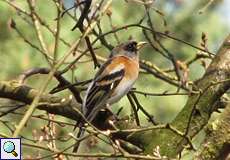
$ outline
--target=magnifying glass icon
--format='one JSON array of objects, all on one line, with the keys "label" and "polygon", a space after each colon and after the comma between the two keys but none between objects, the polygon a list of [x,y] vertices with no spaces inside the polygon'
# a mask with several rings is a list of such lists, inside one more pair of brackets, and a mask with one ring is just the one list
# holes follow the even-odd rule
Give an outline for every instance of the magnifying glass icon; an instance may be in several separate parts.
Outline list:
[{"label": "magnifying glass icon", "polygon": [[10,153],[15,157],[19,156],[18,155],[15,151],[15,147],[14,143],[10,141],[6,141],[3,145],[3,150],[8,153]]}]

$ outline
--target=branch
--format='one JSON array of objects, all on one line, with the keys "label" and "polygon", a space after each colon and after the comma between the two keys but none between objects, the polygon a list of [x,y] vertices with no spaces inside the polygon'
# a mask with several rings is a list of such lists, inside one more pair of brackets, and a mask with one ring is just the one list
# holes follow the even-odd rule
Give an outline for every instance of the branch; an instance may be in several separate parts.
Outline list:
[{"label": "branch", "polygon": [[93,0],[85,0],[84,3],[84,8],[78,21],[72,29],[71,28],[72,31],[76,29],[77,28],[83,28],[83,24],[84,18],[85,20],[88,15],[92,1]]},{"label": "branch", "polygon": [[209,125],[208,129],[206,130],[206,134],[207,134],[204,142],[202,145],[201,149],[198,152],[198,156],[197,154],[196,159],[202,160],[217,159],[227,159],[227,157],[230,153],[230,107],[230,103],[225,109],[219,116],[221,118],[219,118]]},{"label": "branch", "polygon": [[[55,78],[59,81],[59,83],[58,88],[64,86],[68,86],[66,87],[70,90],[77,101],[77,102],[82,103],[82,98],[81,100],[80,92],[73,86],[72,86],[70,82],[64,78],[61,74],[61,72],[56,71],[58,72],[54,73]],[[19,83],[24,83],[25,79],[33,75],[38,74],[49,74],[51,70],[48,68],[34,68],[30,69],[22,73],[19,77]]]},{"label": "branch", "polygon": [[[81,118],[82,114],[77,111],[81,111],[81,104],[76,102],[76,100],[72,98],[61,98],[57,96],[50,94],[43,93],[40,97],[39,103],[38,104],[37,109],[46,111],[47,112],[53,114],[58,115],[77,121]],[[28,105],[30,105],[39,93],[39,91],[37,90],[22,84],[16,81],[4,82],[6,81],[0,81],[0,97],[2,98],[6,98],[24,103]],[[112,116],[111,112],[105,111],[100,111],[96,117],[92,122],[92,123],[95,127],[100,129],[103,130],[111,129],[111,125],[109,124],[108,119],[113,119]],[[25,105],[21,105],[22,108]]]},{"label": "branch", "polygon": [[[54,96],[50,94],[42,94],[40,98],[38,109],[43,110],[44,110],[50,113],[60,115],[69,118],[73,120],[78,120],[79,116],[79,114],[72,108],[74,107],[80,109],[80,105],[73,100],[71,99],[65,99]],[[34,99],[38,94],[38,91],[27,86],[23,85],[21,85],[17,82],[16,81],[6,82],[1,81],[0,84],[0,97],[3,98],[7,98],[25,103],[26,104],[31,104]]]},{"label": "branch", "polygon": [[[190,95],[186,104],[180,113],[175,118],[170,125],[182,133],[187,137],[192,138],[199,133],[208,122],[211,114],[215,109],[215,104],[220,98],[230,87],[230,34],[223,43],[218,52],[209,66],[206,72],[202,78],[195,83],[196,85],[193,90],[199,91],[199,94],[194,94]],[[132,142],[138,142],[137,146],[138,145],[144,147],[145,153],[151,154],[153,149],[160,145],[161,154],[170,157],[176,157],[184,148],[189,142],[186,138],[179,135],[175,133],[169,129],[159,129],[156,130],[133,134],[127,138],[128,141]]]}]

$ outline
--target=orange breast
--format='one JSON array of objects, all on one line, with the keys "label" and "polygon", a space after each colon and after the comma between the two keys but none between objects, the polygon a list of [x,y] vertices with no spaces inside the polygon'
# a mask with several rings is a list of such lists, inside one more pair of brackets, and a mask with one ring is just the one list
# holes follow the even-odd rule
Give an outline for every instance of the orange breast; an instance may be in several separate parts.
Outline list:
[{"label": "orange breast", "polygon": [[139,66],[138,59],[133,59],[125,57],[123,59],[122,57],[123,63],[125,66],[125,77],[128,79],[136,79],[138,77],[139,71]]},{"label": "orange breast", "polygon": [[125,71],[125,77],[128,79],[136,79],[138,77],[139,69],[139,65],[138,58],[134,59],[135,58],[131,58],[124,56],[117,56],[116,58],[115,56],[112,62],[107,68],[109,70],[111,70],[116,67],[120,64],[124,65]]},{"label": "orange breast", "polygon": [[122,97],[126,94],[128,93],[128,92],[132,87],[138,77],[139,71],[139,66],[138,59],[133,59],[123,56],[119,56],[119,59],[118,57],[114,58],[117,59],[113,61],[113,63],[116,62],[116,64],[123,64],[124,68],[125,68],[125,72],[124,76],[117,87],[116,88],[107,102],[111,104],[116,102]]}]

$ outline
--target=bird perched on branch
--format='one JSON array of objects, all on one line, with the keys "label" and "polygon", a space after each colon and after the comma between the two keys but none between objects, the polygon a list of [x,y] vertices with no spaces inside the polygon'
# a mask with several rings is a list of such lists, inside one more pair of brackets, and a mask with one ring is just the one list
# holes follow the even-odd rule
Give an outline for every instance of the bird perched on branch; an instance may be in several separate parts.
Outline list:
[{"label": "bird perched on branch", "polygon": [[[138,51],[147,43],[145,42],[128,41],[117,46],[112,50],[111,56],[102,66],[96,74],[93,80],[89,85],[84,98],[82,108],[83,114],[85,118],[88,122],[92,122],[95,117],[101,109],[103,109],[108,105],[110,105],[116,102],[129,92],[138,77],[139,71],[139,56]],[[84,132],[82,129],[80,130],[77,136],[78,138],[82,136]],[[76,152],[79,144],[76,144],[74,148],[74,152]],[[82,122],[79,126],[80,128],[82,127]]]}]

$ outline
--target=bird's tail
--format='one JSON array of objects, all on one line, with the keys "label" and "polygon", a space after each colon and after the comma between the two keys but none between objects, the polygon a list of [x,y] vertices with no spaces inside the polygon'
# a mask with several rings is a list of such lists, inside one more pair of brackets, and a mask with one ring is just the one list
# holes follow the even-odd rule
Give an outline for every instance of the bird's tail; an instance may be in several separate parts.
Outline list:
[{"label": "bird's tail", "polygon": [[80,145],[80,141],[81,142],[79,139],[82,138],[85,132],[85,129],[81,126],[83,125],[79,126],[79,130],[76,136],[77,140],[78,139],[75,144],[74,145],[73,152],[77,152]]}]

